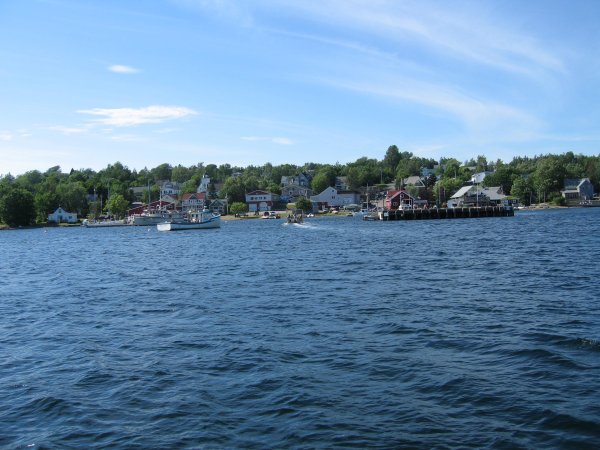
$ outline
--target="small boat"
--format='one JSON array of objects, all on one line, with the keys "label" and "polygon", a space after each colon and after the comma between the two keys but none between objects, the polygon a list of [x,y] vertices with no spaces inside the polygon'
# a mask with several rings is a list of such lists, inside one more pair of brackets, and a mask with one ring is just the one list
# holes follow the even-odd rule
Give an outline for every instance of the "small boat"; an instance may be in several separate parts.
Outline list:
[{"label": "small boat", "polygon": [[220,220],[221,216],[207,209],[200,211],[192,211],[188,212],[185,218],[181,219],[167,221],[157,224],[157,231],[171,231],[193,229],[201,229],[220,228]]},{"label": "small boat", "polygon": [[291,223],[302,224],[304,220],[303,215],[303,211],[299,209],[298,209],[289,214],[287,218],[288,223]]},{"label": "small boat", "polygon": [[280,217],[281,216],[274,211],[265,211],[261,217],[263,219],[279,219]]}]

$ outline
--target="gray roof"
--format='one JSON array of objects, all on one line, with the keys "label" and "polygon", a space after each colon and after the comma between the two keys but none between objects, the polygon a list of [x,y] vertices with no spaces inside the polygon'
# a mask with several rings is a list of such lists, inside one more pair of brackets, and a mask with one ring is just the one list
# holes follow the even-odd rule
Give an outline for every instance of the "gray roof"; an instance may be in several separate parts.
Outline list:
[{"label": "gray roof", "polygon": [[507,197],[503,194],[500,186],[488,187],[478,187],[474,185],[470,185],[461,187],[455,194],[450,197],[452,199],[464,197],[467,193],[471,192],[473,195],[477,192],[481,195],[487,196],[491,200],[502,200]]},{"label": "gray roof", "polygon": [[471,185],[467,186],[464,186],[459,189],[455,194],[450,197],[451,198],[458,198],[462,197],[470,191],[473,186]]},{"label": "gray roof", "polygon": [[502,200],[506,198],[506,195],[503,194],[500,186],[496,186],[494,187],[489,187],[481,189],[480,192],[487,196],[490,200]]}]

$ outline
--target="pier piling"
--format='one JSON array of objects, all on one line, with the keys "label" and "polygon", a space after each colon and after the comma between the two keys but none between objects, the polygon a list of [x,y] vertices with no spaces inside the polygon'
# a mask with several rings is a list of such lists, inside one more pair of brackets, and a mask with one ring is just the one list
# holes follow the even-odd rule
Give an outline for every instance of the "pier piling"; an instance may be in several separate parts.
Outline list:
[{"label": "pier piling", "polygon": [[505,217],[514,216],[514,211],[512,207],[498,206],[484,206],[480,207],[443,208],[417,209],[409,209],[384,211],[379,213],[379,219],[385,221],[410,220],[456,219],[461,218]]}]

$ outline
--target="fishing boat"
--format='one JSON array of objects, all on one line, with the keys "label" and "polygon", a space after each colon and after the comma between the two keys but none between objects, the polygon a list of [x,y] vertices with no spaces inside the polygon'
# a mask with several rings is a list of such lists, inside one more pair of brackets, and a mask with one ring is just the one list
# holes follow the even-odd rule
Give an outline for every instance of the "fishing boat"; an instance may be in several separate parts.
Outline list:
[{"label": "fishing boat", "polygon": [[200,211],[189,211],[183,219],[170,220],[157,224],[157,231],[170,231],[194,229],[201,229],[220,228],[220,216],[207,209]]},{"label": "fishing boat", "polygon": [[123,220],[106,220],[100,221],[84,219],[82,223],[82,226],[89,228],[112,227],[122,226],[126,226],[131,225],[127,221]]},{"label": "fishing boat", "polygon": [[174,211],[165,209],[157,209],[155,210],[145,210],[140,214],[135,214],[130,217],[130,224],[138,226],[144,226],[155,225],[163,222],[170,221],[184,220],[185,214],[178,211]]}]

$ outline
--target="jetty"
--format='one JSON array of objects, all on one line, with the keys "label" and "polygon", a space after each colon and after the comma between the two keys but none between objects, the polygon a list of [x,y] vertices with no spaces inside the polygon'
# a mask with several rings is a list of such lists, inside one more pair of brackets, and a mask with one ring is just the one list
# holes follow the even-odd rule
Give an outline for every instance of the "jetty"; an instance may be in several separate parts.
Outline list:
[{"label": "jetty", "polygon": [[457,219],[470,218],[499,217],[507,217],[514,216],[514,209],[510,206],[481,206],[479,207],[466,207],[444,208],[430,208],[424,209],[420,208],[410,209],[386,210],[377,212],[379,220],[386,221],[409,220]]}]

